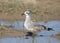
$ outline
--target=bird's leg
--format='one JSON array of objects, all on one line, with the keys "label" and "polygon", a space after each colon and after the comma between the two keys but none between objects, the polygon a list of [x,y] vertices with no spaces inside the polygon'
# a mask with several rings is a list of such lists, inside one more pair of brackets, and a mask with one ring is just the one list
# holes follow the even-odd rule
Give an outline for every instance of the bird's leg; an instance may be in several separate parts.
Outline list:
[{"label": "bird's leg", "polygon": [[31,32],[27,32],[26,36],[32,36],[34,34]]},{"label": "bird's leg", "polygon": [[27,40],[28,38],[28,36],[33,36],[33,33],[31,32],[27,32],[26,36],[25,34],[26,38]]}]

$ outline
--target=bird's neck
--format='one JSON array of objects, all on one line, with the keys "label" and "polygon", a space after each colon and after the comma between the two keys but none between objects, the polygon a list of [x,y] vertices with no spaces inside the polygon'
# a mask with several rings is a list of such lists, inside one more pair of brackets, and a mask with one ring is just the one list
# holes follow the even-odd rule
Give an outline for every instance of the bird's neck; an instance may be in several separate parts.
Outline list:
[{"label": "bird's neck", "polygon": [[26,22],[30,22],[31,20],[30,15],[27,15],[25,21]]}]

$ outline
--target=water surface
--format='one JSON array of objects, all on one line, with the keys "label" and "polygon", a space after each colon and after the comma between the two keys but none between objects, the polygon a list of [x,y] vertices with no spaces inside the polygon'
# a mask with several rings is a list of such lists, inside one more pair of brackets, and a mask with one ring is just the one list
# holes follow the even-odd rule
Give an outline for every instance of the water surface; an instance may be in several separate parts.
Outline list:
[{"label": "water surface", "polygon": [[[35,39],[35,43],[60,43],[60,40],[55,38],[51,37],[50,36],[60,33],[60,21],[50,21],[46,23],[42,22],[39,22],[39,24],[44,25],[50,28],[53,28],[54,31],[46,31],[46,30],[39,33],[37,34],[40,35],[45,35],[42,37],[35,37],[34,41]],[[4,38],[0,39],[0,43],[32,43],[32,37],[29,37],[29,39],[25,39],[25,37],[20,37],[22,38],[16,37],[18,38],[13,38],[9,37],[11,38]],[[23,26],[24,22],[18,21],[16,21],[10,24],[9,22],[0,21],[0,26],[7,26],[11,25],[13,29],[19,30],[23,29],[21,30],[25,29],[24,24]]]}]

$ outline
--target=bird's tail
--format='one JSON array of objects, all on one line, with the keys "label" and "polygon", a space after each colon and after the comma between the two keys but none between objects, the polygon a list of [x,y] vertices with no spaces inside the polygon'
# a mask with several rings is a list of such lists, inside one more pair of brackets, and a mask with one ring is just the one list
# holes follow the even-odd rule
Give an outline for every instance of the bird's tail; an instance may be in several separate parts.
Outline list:
[{"label": "bird's tail", "polygon": [[53,28],[48,28],[48,31],[50,31],[50,30],[54,31]]},{"label": "bird's tail", "polygon": [[45,30],[51,31],[50,30],[54,31],[53,28],[47,28],[46,26],[42,25],[44,27],[44,31]]}]

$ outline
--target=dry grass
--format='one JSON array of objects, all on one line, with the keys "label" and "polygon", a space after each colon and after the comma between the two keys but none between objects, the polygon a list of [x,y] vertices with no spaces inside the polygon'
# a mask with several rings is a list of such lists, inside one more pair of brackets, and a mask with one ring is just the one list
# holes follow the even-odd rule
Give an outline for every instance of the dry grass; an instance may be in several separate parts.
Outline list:
[{"label": "dry grass", "polygon": [[30,0],[32,1],[28,0],[24,1],[25,0],[2,0],[4,1],[0,1],[0,20],[13,21],[17,19],[18,20],[24,21],[22,20],[24,20],[24,16],[21,16],[22,13],[27,9],[31,10],[33,12],[31,16],[33,17],[31,18],[35,20],[33,21],[44,21],[45,22],[51,20],[59,20],[60,22],[60,0]]},{"label": "dry grass", "polygon": [[60,34],[57,34],[52,37],[59,39],[60,39]]},{"label": "dry grass", "polygon": [[0,38],[12,37],[21,37],[25,36],[27,31],[25,30],[16,30],[12,28],[3,26],[0,26]]}]

